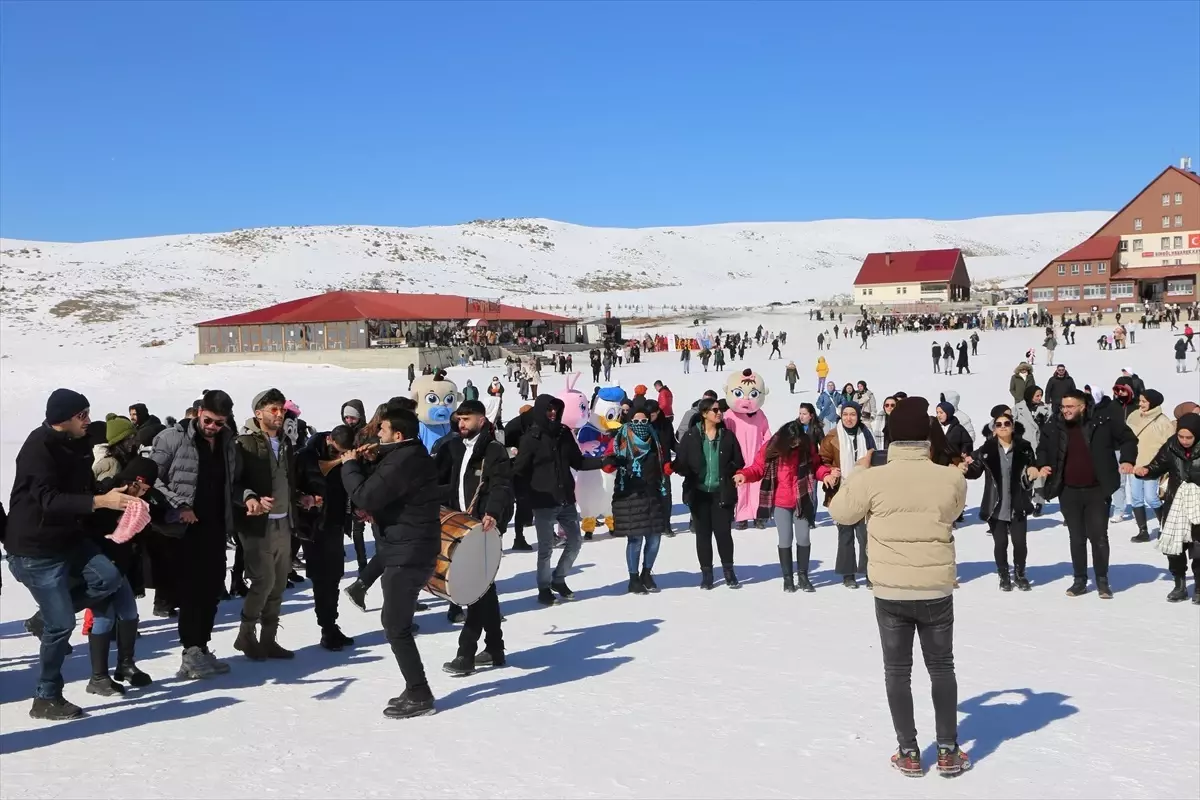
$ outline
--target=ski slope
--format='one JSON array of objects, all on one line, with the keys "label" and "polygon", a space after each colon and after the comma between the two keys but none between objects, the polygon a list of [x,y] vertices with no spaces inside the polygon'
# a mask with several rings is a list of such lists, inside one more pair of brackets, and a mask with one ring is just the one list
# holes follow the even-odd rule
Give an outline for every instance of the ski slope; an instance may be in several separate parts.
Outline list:
[{"label": "ski slope", "polygon": [[[975,512],[983,485],[972,482],[966,524],[955,535],[961,585],[955,596],[960,739],[975,761],[974,771],[956,780],[903,778],[887,763],[896,743],[887,708],[871,593],[842,589],[832,571],[837,533],[823,513],[813,537],[815,594],[782,593],[774,530],[734,532],[741,590],[699,591],[693,536],[685,532],[664,541],[656,569],[661,595],[625,596],[624,542],[601,537],[585,545],[570,580],[578,599],[549,609],[535,605],[534,553],[509,553],[499,575],[509,667],[455,680],[439,670],[455,653],[457,632],[437,600],[421,615],[418,641],[440,709],[433,717],[394,723],[381,717],[386,700],[403,689],[398,670],[380,631],[378,588],[365,615],[343,600],[341,624],[359,645],[339,654],[320,649],[309,590],[288,592],[280,641],[298,652],[295,662],[250,663],[232,650],[240,601],[222,604],[213,646],[233,672],[206,682],[183,683],[172,678],[180,660],[173,623],[153,618],[145,599],[139,663],[157,682],[114,701],[86,695],[87,657],[77,630],[65,669],[67,696],[91,713],[84,721],[38,724],[26,716],[35,679],[37,646],[20,625],[34,609],[27,592],[6,573],[0,609],[0,798],[293,797],[838,798],[1196,798],[1200,784],[1200,625],[1195,605],[1168,605],[1165,560],[1152,545],[1132,544],[1133,522],[1112,526],[1112,601],[1064,596],[1070,573],[1067,537],[1055,504],[1030,526],[1030,593],[997,591],[990,539]],[[406,388],[402,374],[290,365],[184,366],[184,347],[67,354],[49,344],[0,361],[0,489],[7,497],[16,449],[40,419],[46,394],[65,384],[89,395],[95,417],[140,401],[160,416],[177,415],[205,388],[224,388],[234,396],[240,419],[253,392],[277,385],[322,429],[334,424],[341,402],[358,396],[369,408]],[[1008,376],[1025,351],[1043,338],[1034,329],[984,334],[971,376],[934,377],[926,353],[936,334],[872,338],[869,351],[841,340],[826,355],[834,382],[866,380],[879,398],[900,389],[936,400],[939,389],[957,388],[978,431],[994,403],[1007,402]],[[780,310],[710,318],[709,328],[788,330],[785,361],[766,363],[766,349],[749,350],[746,363],[764,371],[771,391],[764,408],[775,428],[813,398],[816,325]],[[1140,331],[1130,352],[1098,352],[1082,328],[1078,345],[1058,350],[1077,382],[1109,386],[1126,364],[1167,397],[1166,407],[1200,396],[1198,372],[1174,375],[1169,331]],[[613,374],[626,389],[661,377],[673,388],[680,409],[720,379],[696,369],[686,377],[675,354],[652,355]],[[912,684],[922,745],[934,742],[929,686],[918,652]],[[787,358],[797,361],[803,390],[791,397],[782,378]],[[484,385],[497,370],[451,369],[453,379]],[[562,389],[563,378],[545,373],[542,391]],[[510,384],[505,416],[520,404]],[[676,527],[686,528],[686,511],[676,506]]]}]

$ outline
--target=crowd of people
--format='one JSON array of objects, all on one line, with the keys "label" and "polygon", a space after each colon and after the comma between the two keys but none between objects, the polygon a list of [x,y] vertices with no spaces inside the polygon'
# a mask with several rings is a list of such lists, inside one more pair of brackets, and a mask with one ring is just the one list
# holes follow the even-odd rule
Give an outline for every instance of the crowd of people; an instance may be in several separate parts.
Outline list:
[{"label": "crowd of people", "polygon": [[[1063,364],[1040,386],[1028,361],[1015,367],[1006,397],[978,432],[953,390],[932,401],[896,392],[879,400],[864,380],[837,389],[821,356],[816,404],[804,403],[755,450],[747,452],[726,426],[730,409],[716,391],[708,391],[676,417],[671,391],[661,381],[622,400],[619,427],[601,453],[585,455],[564,420],[564,400],[533,391],[534,399],[504,424],[470,392],[454,413],[452,431],[430,447],[422,442],[413,400],[394,396],[369,419],[360,400],[348,401],[337,410],[340,424],[325,432],[310,430],[286,394],[273,388],[253,396],[245,424],[237,425],[231,396],[208,389],[176,420],[159,421],[142,404],[92,423],[90,402],[80,393],[59,388],[47,400],[44,424],[31,433],[19,453],[3,541],[14,578],[29,590],[39,608],[26,627],[41,640],[40,671],[30,716],[51,720],[76,719],[84,712],[63,696],[62,667],[78,612],[84,611],[91,671],[86,692],[111,697],[152,681],[136,664],[137,597],[153,590],[155,613],[177,618],[181,680],[208,679],[232,669],[209,649],[218,606],[225,597],[242,599],[235,648],[251,661],[292,659],[278,637],[283,591],[301,581],[311,582],[321,646],[334,652],[354,645],[337,624],[342,594],[364,611],[367,592],[379,582],[383,596],[382,623],[406,687],[383,711],[391,719],[433,713],[434,700],[415,639],[414,613],[441,551],[440,508],[468,513],[502,534],[514,528],[514,550],[536,550],[537,601],[548,607],[575,596],[566,582],[583,543],[574,474],[599,469],[613,476],[611,533],[625,537],[629,594],[657,593],[654,568],[663,536],[672,536],[672,476],[679,475],[695,541],[700,589],[714,590],[717,558],[724,587],[739,589],[733,531],[775,522],[783,592],[810,593],[811,533],[823,505],[839,531],[835,569],[846,588],[874,590],[889,699],[899,746],[892,763],[908,775],[922,772],[908,690],[913,632],[918,632],[933,684],[940,772],[953,776],[971,765],[957,743],[952,642],[955,572],[954,531],[964,518],[967,480],[984,480],[979,516],[989,527],[1000,591],[1029,591],[1027,520],[1057,499],[1067,528],[1074,579],[1066,594],[1087,594],[1089,550],[1098,595],[1110,599],[1108,526],[1131,509],[1141,543],[1156,539],[1175,583],[1166,600],[1187,601],[1186,567],[1200,571],[1200,416],[1195,402],[1180,403],[1168,417],[1163,395],[1126,369],[1110,389],[1077,387]],[[450,619],[463,625],[457,653],[442,669],[455,676],[506,664],[499,599],[494,586],[468,607],[449,606]],[[756,515],[734,518],[741,488],[757,484]],[[352,539],[360,573],[342,592],[346,539]],[[783,338],[761,331],[733,338],[733,349]],[[608,378],[612,365],[591,355],[593,379]],[[368,559],[363,530],[373,527],[375,554]],[[935,372],[948,358],[940,346],[934,353]],[[796,366],[790,362],[784,375],[794,389]],[[527,363],[507,376],[520,382]]]}]

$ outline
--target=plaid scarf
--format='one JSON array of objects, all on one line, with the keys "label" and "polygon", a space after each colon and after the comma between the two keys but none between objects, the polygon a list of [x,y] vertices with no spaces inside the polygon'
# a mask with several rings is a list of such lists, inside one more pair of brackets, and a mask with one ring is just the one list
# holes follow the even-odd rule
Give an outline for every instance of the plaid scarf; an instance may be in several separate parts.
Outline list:
[{"label": "plaid scarf", "polygon": [[[767,459],[760,486],[758,511],[755,519],[767,519],[773,515],[775,492],[778,480],[778,458]],[[815,510],[815,499],[816,483],[810,468],[811,458],[799,457],[797,461],[796,475],[797,479],[797,513],[802,512],[803,500],[807,494]]]}]

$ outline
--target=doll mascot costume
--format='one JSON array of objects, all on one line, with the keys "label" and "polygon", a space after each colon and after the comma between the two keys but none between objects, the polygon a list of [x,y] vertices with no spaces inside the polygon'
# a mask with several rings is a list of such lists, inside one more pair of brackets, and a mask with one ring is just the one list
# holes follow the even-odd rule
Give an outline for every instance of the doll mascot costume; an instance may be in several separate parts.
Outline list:
[{"label": "doll mascot costume", "polygon": [[[624,398],[624,391],[618,387],[606,387],[601,389],[597,397],[595,408],[591,408],[587,396],[574,388],[580,374],[576,374],[569,380],[567,389],[558,396],[565,404],[563,423],[573,432],[583,455],[600,457],[605,453],[614,434],[620,427],[620,403]],[[615,479],[613,475],[599,471],[576,472],[576,497],[581,516],[581,530],[587,539],[591,537],[601,520],[611,532],[613,526],[611,505]]]},{"label": "doll mascot costume", "polygon": [[413,381],[412,398],[417,404],[416,413],[420,422],[419,436],[428,451],[432,452],[434,445],[437,441],[451,432],[451,421],[453,413],[463,399],[455,383],[447,378],[445,372],[439,369],[433,375],[420,375]]},{"label": "doll mascot costume", "polygon": [[[761,409],[769,391],[762,377],[752,369],[748,368],[731,374],[726,384],[725,397],[729,408],[724,417],[724,424],[738,441],[745,463],[752,464],[760,449],[766,445],[771,436],[771,430],[765,414]],[[758,528],[766,528],[767,515],[773,513],[770,506],[760,508],[760,482],[746,482],[737,489],[738,498],[734,517],[737,529],[745,530],[751,522]]]}]

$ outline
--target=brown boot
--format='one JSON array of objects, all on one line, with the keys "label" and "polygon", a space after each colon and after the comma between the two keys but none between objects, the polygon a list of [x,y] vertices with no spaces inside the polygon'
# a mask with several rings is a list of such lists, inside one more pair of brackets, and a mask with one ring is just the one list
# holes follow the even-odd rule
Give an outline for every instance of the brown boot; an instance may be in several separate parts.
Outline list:
[{"label": "brown boot", "polygon": [[264,623],[262,627],[261,642],[261,646],[266,657],[270,659],[289,660],[295,658],[295,653],[282,647],[276,640],[276,636],[278,628],[278,623],[270,624]]},{"label": "brown boot", "polygon": [[256,632],[257,622],[243,617],[238,635],[234,643],[234,648],[242,653],[251,660],[258,661],[265,661],[268,656],[259,640]]}]

